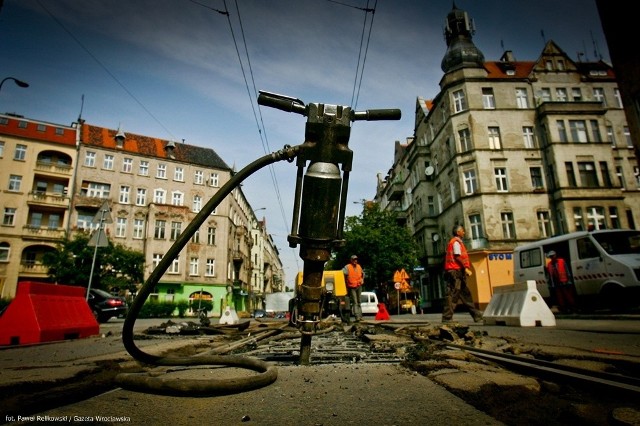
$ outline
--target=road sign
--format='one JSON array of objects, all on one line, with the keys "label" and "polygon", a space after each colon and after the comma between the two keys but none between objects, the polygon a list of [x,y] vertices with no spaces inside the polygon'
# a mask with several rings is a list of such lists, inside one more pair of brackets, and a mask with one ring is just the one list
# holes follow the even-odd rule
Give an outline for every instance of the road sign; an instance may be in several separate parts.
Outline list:
[{"label": "road sign", "polygon": [[394,287],[397,291],[398,290],[401,288],[401,283],[399,282],[395,282]]},{"label": "road sign", "polygon": [[114,222],[110,214],[110,208],[108,200],[105,200],[101,206],[97,213],[94,217],[92,221],[93,224],[109,223],[109,224]]},{"label": "road sign", "polygon": [[97,229],[99,230],[94,231],[88,243],[86,244],[90,247],[107,247],[109,246],[108,239],[105,232],[101,229]]}]

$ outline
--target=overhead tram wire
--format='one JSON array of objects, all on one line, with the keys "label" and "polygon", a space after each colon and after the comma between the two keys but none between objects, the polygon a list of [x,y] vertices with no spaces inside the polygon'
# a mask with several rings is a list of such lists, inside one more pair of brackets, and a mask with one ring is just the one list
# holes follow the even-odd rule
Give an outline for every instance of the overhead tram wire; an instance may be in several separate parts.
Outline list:
[{"label": "overhead tram wire", "polygon": [[[369,0],[367,0],[367,8],[361,8],[350,6],[365,12],[364,19],[357,64],[356,73],[354,80],[354,84],[352,92],[351,102],[351,106],[354,111],[357,107],[357,104],[363,76],[365,63],[373,25],[373,20],[375,16],[375,12],[377,5],[377,0],[375,2],[373,9],[369,8]],[[371,12],[372,14],[371,20],[369,24],[369,31],[365,48],[364,55],[363,54],[363,44],[367,23],[368,13]],[[360,66],[361,62],[361,57],[363,58],[362,62],[362,66]],[[333,1],[334,3],[343,4],[338,2]]]},{"label": "overhead tram wire", "polygon": [[132,98],[154,121],[162,127],[173,140],[177,139],[167,127],[143,104],[101,61],[67,28],[64,25],[51,11],[44,6],[40,0],[36,0],[38,4],[61,28],[85,51],[108,75]]}]

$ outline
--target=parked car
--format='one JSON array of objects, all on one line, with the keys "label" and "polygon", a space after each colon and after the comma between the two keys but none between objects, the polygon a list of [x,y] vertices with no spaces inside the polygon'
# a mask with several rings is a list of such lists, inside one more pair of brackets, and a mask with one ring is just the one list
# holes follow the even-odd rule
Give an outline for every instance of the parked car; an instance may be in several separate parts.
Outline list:
[{"label": "parked car", "polygon": [[267,314],[265,310],[259,309],[255,309],[251,315],[254,318],[263,318],[267,316]]},{"label": "parked car", "polygon": [[107,322],[111,318],[126,315],[128,307],[126,301],[123,297],[113,295],[103,290],[93,288],[89,290],[89,296],[87,301],[97,321],[101,323]]},{"label": "parked car", "polygon": [[366,291],[361,293],[361,298],[360,296],[362,313],[364,315],[376,315],[378,312],[378,301],[377,296],[375,292],[368,292]]}]

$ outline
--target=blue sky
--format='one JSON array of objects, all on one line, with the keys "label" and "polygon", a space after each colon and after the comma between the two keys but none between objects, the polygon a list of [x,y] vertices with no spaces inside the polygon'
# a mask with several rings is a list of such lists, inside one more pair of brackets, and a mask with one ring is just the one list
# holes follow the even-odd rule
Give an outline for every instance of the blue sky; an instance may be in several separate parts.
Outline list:
[{"label": "blue sky", "polygon": [[[82,117],[91,124],[213,148],[229,165],[239,169],[268,152],[303,142],[305,117],[256,105],[256,89],[289,95],[304,101],[356,106],[357,110],[400,107],[403,115],[400,121],[356,122],[352,127],[350,147],[355,152],[346,215],[360,214],[360,200],[374,198],[377,173],[384,177],[393,163],[394,143],[413,135],[416,97],[432,98],[439,92],[440,64],[447,47],[442,34],[447,13],[452,9],[452,0],[159,0],[5,0],[0,13],[0,78],[12,76],[31,84],[24,90],[7,81],[0,92],[0,110],[54,123],[69,124],[76,121],[82,109]],[[473,41],[489,61],[498,60],[505,50],[512,50],[517,60],[537,60],[546,40],[553,40],[575,61],[581,51],[583,60],[610,59],[594,0],[455,0],[456,7],[467,11],[477,28]],[[243,190],[254,209],[267,207],[257,214],[266,216],[268,228],[281,252],[288,283],[302,266],[297,249],[289,249],[286,239],[291,224],[295,166],[283,161],[257,173],[244,182]],[[368,42],[366,58],[359,51]],[[376,7],[375,15],[361,10]],[[217,12],[228,10],[229,16]]]}]

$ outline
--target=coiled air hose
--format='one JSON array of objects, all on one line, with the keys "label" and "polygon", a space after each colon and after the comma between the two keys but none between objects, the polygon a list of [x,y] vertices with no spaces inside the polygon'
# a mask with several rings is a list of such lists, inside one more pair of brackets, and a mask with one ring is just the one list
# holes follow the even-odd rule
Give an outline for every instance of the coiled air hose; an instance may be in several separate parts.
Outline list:
[{"label": "coiled air hose", "polygon": [[131,304],[123,325],[122,336],[123,344],[130,355],[141,363],[163,366],[219,365],[243,368],[255,371],[259,374],[237,378],[200,380],[196,379],[170,379],[165,377],[143,373],[122,373],[116,376],[116,383],[126,389],[179,396],[205,396],[237,393],[257,389],[273,383],[277,378],[277,370],[274,366],[260,360],[243,356],[201,354],[191,357],[166,357],[150,354],[142,350],[135,344],[133,328],[138,315],[150,293],[171,264],[201,225],[226,196],[246,178],[263,167],[282,160],[293,161],[300,151],[300,145],[292,147],[286,146],[282,150],[263,156],[246,166],[232,177],[205,205],[180,235],[160,261],[140,290]]}]

